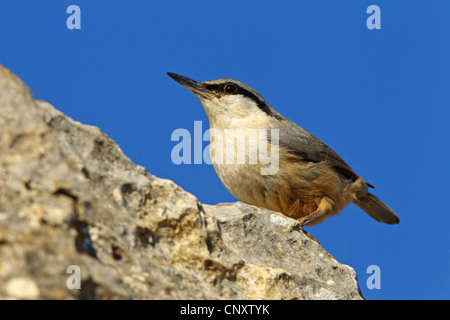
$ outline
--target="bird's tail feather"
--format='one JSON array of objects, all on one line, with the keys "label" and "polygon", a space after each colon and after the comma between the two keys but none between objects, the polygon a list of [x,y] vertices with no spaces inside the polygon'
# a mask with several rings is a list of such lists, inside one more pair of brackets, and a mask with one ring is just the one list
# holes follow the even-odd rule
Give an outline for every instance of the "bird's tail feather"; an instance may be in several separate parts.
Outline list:
[{"label": "bird's tail feather", "polygon": [[354,203],[358,206],[373,218],[378,221],[388,224],[399,224],[399,217],[377,197],[369,193],[367,196],[362,199],[355,200]]}]

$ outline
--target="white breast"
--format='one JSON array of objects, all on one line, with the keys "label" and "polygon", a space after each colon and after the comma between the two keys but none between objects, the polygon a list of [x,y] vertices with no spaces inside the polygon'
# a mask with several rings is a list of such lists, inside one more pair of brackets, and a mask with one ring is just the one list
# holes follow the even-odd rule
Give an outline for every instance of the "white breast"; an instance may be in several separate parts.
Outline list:
[{"label": "white breast", "polygon": [[252,190],[265,184],[265,181],[268,175],[277,173],[279,163],[278,146],[267,143],[267,134],[272,134],[264,129],[237,129],[211,130],[211,142],[210,147],[211,159],[216,172],[224,185],[234,196],[243,201],[251,204],[251,198]]}]

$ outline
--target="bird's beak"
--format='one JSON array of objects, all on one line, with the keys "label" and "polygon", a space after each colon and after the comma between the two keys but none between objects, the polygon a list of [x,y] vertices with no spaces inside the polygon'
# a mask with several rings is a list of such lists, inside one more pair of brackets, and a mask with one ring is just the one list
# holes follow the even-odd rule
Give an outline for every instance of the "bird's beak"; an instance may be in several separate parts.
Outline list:
[{"label": "bird's beak", "polygon": [[199,95],[205,98],[210,98],[211,92],[211,91],[207,89],[200,83],[194,80],[181,75],[169,72],[167,72],[168,77],[169,76],[177,82],[185,87],[196,95],[199,96]]}]

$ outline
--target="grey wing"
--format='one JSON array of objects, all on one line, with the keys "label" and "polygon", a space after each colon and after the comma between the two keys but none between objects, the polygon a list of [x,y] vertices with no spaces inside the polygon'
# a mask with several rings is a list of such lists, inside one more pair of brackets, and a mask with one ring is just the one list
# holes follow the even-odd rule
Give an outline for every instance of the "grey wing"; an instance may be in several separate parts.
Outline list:
[{"label": "grey wing", "polygon": [[[359,177],[349,165],[335,152],[319,139],[307,131],[295,124],[289,121],[288,125],[284,120],[285,124],[279,132],[279,145],[287,149],[288,153],[299,156],[304,160],[318,163],[323,161],[341,175],[354,181],[358,179]],[[374,186],[368,184],[369,187],[374,188]]]}]

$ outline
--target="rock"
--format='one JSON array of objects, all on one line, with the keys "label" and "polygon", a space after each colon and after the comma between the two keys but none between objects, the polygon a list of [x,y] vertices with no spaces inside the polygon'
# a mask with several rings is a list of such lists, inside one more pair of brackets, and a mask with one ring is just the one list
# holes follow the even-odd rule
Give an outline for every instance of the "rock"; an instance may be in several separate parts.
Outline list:
[{"label": "rock", "polygon": [[354,270],[350,267],[339,263],[310,236],[298,228],[297,222],[278,213],[240,203],[203,205],[191,194],[185,191],[171,181],[157,178],[127,158],[113,141],[96,127],[84,125],[69,118],[44,101],[35,101],[29,89],[5,68],[0,68],[0,299],[15,299],[362,299]]},{"label": "rock", "polygon": [[7,296],[11,298],[24,299],[35,299],[39,297],[39,290],[36,284],[32,279],[24,278],[14,278],[9,280],[6,284],[6,290]]}]

